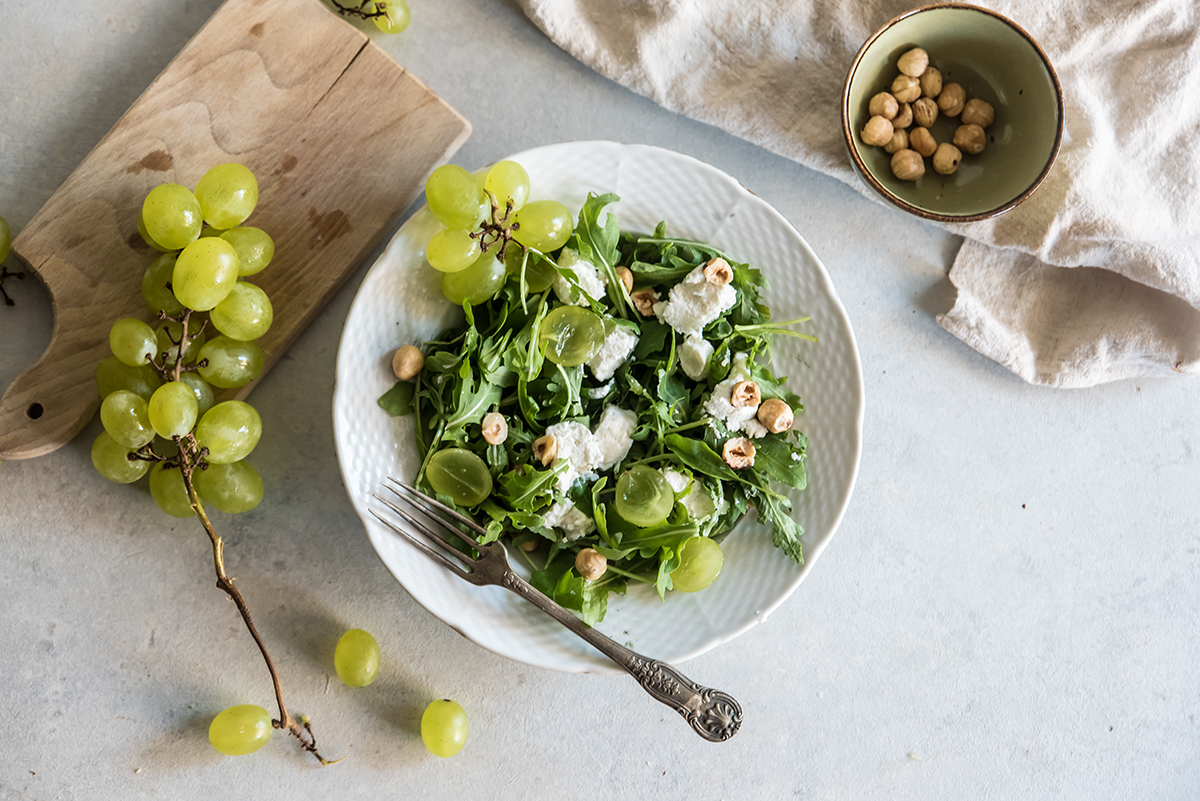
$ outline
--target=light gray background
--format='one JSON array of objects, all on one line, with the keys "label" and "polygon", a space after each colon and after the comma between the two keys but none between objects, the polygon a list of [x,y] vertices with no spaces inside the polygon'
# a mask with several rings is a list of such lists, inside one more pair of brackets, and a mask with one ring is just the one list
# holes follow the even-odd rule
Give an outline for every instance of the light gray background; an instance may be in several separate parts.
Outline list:
[{"label": "light gray background", "polygon": [[[280,665],[290,706],[312,717],[326,753],[350,758],[323,770],[282,736],[251,757],[222,758],[205,741],[211,715],[234,702],[272,703],[267,675],[233,608],[213,585],[209,546],[197,523],[164,517],[141,489],[115,487],[94,474],[87,455],[99,423],[51,456],[0,465],[0,733],[0,800],[184,798],[648,798],[687,799],[1195,798],[1200,791],[1197,625],[1200,507],[1195,381],[1133,381],[1078,392],[1031,388],[941,331],[933,319],[954,300],[946,274],[959,240],[770,153],[663,110],[594,74],[554,47],[508,1],[414,0],[409,31],[376,41],[473,121],[474,134],[454,160],[470,169],[531,146],[580,138],[644,142],[690,154],[735,176],[791,220],[826,264],[852,319],[861,349],[867,392],[865,446],[858,486],[842,528],[798,592],[765,623],[685,667],[698,680],[734,693],[746,710],[745,728],[728,744],[708,744],[622,677],[558,674],[525,667],[477,648],[416,606],[378,562],[341,488],[329,418],[335,354],[343,320],[366,263],[252,395],[267,430],[255,458],[270,493],[256,512],[214,521],[228,540],[228,560]],[[0,0],[0,211],[18,231],[218,5],[217,0],[125,0],[69,4]],[[0,387],[37,359],[52,330],[49,300],[34,279],[6,283],[19,305],[0,309]],[[462,702],[473,728],[465,751],[449,762],[426,754],[416,730],[426,702],[444,695]],[[332,645],[349,626],[370,629],[384,648],[382,676],[369,688],[351,691],[332,676]]]}]

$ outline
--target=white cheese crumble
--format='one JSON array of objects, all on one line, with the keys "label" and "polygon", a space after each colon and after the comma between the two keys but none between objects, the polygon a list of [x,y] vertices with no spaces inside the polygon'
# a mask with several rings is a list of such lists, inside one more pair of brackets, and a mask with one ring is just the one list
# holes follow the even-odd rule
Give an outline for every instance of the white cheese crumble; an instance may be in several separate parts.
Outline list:
[{"label": "white cheese crumble", "polygon": [[611,391],[613,387],[613,381],[608,381],[608,382],[600,386],[588,390],[589,397],[592,399],[600,399],[608,395]]},{"label": "white cheese crumble", "polygon": [[612,377],[615,371],[631,354],[638,341],[638,337],[627,328],[619,325],[611,325],[612,329],[608,334],[596,355],[586,363],[596,380],[606,381]]},{"label": "white cheese crumble", "polygon": [[570,500],[561,500],[552,505],[543,515],[545,526],[558,528],[563,532],[564,540],[568,541],[577,539],[590,533],[596,528],[595,522],[580,511],[575,506]]},{"label": "white cheese crumble", "polygon": [[679,357],[681,366],[685,374],[694,381],[700,381],[705,378],[709,360],[713,354],[714,350],[713,346],[701,336],[688,335],[679,350]]},{"label": "white cheese crumble", "polygon": [[741,431],[753,438],[759,438],[768,433],[767,428],[756,419],[758,405],[741,407],[734,407],[731,402],[733,388],[737,384],[751,379],[747,364],[747,353],[737,353],[733,359],[733,364],[726,379],[716,385],[704,407],[707,414],[724,421],[727,428],[733,432]]},{"label": "white cheese crumble", "polygon": [[692,479],[677,471],[670,469],[661,471],[668,483],[676,494],[683,492],[691,481],[691,489],[680,501],[688,512],[690,518],[695,521],[703,521],[716,511],[716,506],[707,490],[698,480]]},{"label": "white cheese crumble", "polygon": [[707,281],[702,266],[698,266],[679,283],[671,289],[667,300],[654,303],[653,310],[659,320],[686,335],[700,336],[704,327],[737,303],[737,290],[730,284],[716,285]]},{"label": "white cheese crumble", "polygon": [[[605,281],[592,263],[579,257],[578,252],[565,247],[558,258],[558,266],[572,270],[576,275],[579,288],[594,300],[599,300],[605,293]],[[564,276],[558,275],[553,284],[553,290],[558,299],[563,303],[577,305],[586,305],[586,301]]]},{"label": "white cheese crumble", "polygon": [[637,419],[634,413],[609,405],[604,409],[594,433],[582,424],[574,421],[567,421],[550,426],[545,432],[555,439],[556,453],[552,466],[556,466],[563,461],[568,462],[568,468],[557,477],[557,489],[565,494],[578,479],[592,481],[599,477],[596,470],[610,469],[627,454],[632,444],[632,434],[637,428]]}]

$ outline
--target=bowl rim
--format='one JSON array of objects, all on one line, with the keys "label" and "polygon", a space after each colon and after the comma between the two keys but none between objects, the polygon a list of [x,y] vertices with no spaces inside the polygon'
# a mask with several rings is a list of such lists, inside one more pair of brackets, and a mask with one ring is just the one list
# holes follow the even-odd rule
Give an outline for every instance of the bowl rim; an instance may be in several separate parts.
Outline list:
[{"label": "bowl rim", "polygon": [[[1049,57],[1033,36],[1011,19],[991,9],[961,2],[942,2],[915,7],[893,18],[879,28],[864,42],[852,62],[843,85],[841,108],[843,138],[856,171],[861,178],[884,199],[903,210],[929,220],[952,223],[980,221],[1000,215],[1016,207],[1038,189],[1051,171],[1061,147],[1064,130],[1064,98],[1061,83]],[[988,15],[1006,24],[1031,45],[1046,68],[1054,88],[1057,122],[1053,145],[1045,165],[1034,181],[1017,196],[994,208],[979,213],[959,215],[939,213],[918,207],[897,196],[872,174],[858,150],[850,124],[850,88],[859,66],[866,53],[876,40],[900,21],[924,12],[948,8],[974,11]]]}]

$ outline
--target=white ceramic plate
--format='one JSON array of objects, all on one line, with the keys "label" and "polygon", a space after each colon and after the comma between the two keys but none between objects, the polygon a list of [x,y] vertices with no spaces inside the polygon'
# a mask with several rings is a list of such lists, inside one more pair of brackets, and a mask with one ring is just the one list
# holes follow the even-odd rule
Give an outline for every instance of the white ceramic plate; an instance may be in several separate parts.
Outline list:
[{"label": "white ceramic plate", "polygon": [[[613,207],[623,230],[651,232],[660,220],[668,221],[668,235],[703,240],[764,271],[772,286],[765,299],[777,320],[812,316],[804,330],[820,336],[820,344],[777,336],[774,368],[803,399],[806,409],[795,424],[810,437],[807,490],[793,493],[794,515],[804,528],[805,565],[799,567],[771,545],[767,531],[751,519],[744,520],[723,542],[725,561],[721,575],[708,589],[694,594],[670,593],[664,603],[650,587],[633,588],[625,598],[612,595],[601,631],[645,655],[672,662],[681,662],[726,642],[762,620],[794,591],[836,530],[850,499],[860,459],[863,404],[861,367],[851,327],[826,271],[808,245],[784,217],[723,172],[689,157],[654,147],[606,142],[574,142],[538,148],[511,156],[530,173],[534,198],[556,198],[577,213],[589,192],[616,192],[622,199]],[[441,297],[438,274],[423,263],[425,243],[440,227],[426,208],[420,209],[400,229],[366,277],[350,309],[339,349],[333,411],[337,452],[348,494],[384,564],[417,602],[472,641],[492,651],[527,664],[571,672],[617,672],[613,664],[515,594],[498,587],[475,587],[449,574],[377,522],[367,511],[378,503],[370,498],[386,475],[412,481],[419,466],[410,418],[391,418],[378,407],[376,399],[394,384],[389,357],[399,345],[420,343],[462,317],[461,312]]]}]

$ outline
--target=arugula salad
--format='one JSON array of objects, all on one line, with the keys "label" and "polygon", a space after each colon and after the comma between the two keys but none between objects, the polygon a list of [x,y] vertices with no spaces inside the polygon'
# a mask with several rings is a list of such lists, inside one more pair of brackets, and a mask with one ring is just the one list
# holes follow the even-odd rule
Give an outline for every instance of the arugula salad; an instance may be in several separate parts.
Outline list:
[{"label": "arugula salad", "polygon": [[[801,534],[785,490],[805,488],[807,438],[792,425],[804,405],[769,368],[774,335],[817,339],[790,327],[809,318],[775,323],[762,299],[768,283],[760,271],[704,243],[669,237],[665,221],[650,236],[621,231],[615,215],[604,211],[618,196],[590,194],[575,220],[530,244],[539,222],[527,203],[513,215],[513,192],[502,207],[490,190],[491,217],[473,235],[485,251],[476,266],[443,275],[443,292],[463,308],[464,322],[417,346],[401,347],[393,364],[400,381],[378,401],[389,414],[412,416],[422,463],[415,485],[485,524],[487,542],[503,537],[514,557],[529,560],[534,586],[593,625],[604,618],[609,592],[624,594],[631,583],[651,583],[659,593],[702,590],[718,577],[723,560],[720,543],[752,506],[771,533],[773,544],[802,564]],[[434,240],[426,257],[434,264]]]}]

